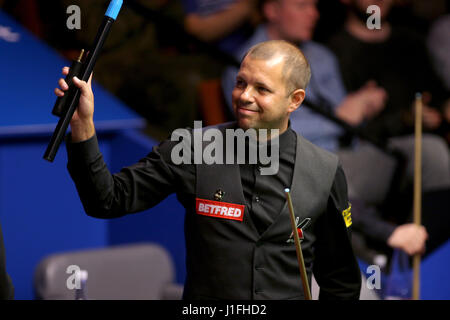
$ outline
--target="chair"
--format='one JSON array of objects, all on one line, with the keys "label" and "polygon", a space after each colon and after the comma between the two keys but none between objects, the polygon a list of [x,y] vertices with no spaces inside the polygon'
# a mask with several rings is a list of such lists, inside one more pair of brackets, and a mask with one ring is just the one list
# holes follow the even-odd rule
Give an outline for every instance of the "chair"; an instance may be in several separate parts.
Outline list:
[{"label": "chair", "polygon": [[148,243],[116,246],[98,249],[93,249],[55,254],[44,258],[35,269],[34,282],[35,295],[37,299],[52,300],[68,300],[75,299],[75,289],[69,289],[68,282],[74,271],[68,266],[74,266],[88,272],[88,278],[86,288],[87,299],[98,300],[111,300],[146,299],[150,300],[181,299],[183,287],[174,283],[174,267],[171,259],[167,251],[159,245]]}]

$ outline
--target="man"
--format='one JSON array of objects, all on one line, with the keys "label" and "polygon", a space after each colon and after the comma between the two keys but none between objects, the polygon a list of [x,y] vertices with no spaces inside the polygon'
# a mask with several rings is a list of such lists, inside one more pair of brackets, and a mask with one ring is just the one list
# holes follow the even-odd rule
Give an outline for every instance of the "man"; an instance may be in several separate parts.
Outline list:
[{"label": "man", "polygon": [[[411,255],[424,252],[428,235],[424,227],[419,227],[405,221],[394,223],[383,218],[374,207],[383,204],[388,194],[388,190],[396,164],[394,159],[370,145],[363,143],[348,150],[340,149],[340,138],[344,131],[336,125],[305,107],[292,112],[290,119],[292,128],[314,143],[330,151],[338,153],[348,178],[350,201],[355,204],[358,210],[354,212],[354,230],[358,229],[368,240],[381,245],[382,249],[388,253],[386,247],[400,249]],[[309,61],[312,71],[311,83],[308,87],[307,96],[308,101],[327,109],[341,119],[352,125],[361,127],[383,110],[387,96],[386,91],[373,81],[364,82],[359,89],[347,94],[342,81],[337,61],[332,52],[325,47],[311,40],[316,22],[319,16],[315,0],[266,0],[262,6],[262,11],[267,23],[260,26],[246,44],[236,51],[235,58],[241,59],[247,50],[252,46],[263,41],[279,39],[287,40],[299,46]],[[424,177],[426,176],[425,189],[449,184],[448,153],[443,146],[441,141],[429,136],[424,136]],[[226,70],[222,81],[225,97],[228,97],[236,77],[236,69],[231,67]],[[394,147],[398,148],[411,160],[413,156],[411,138],[408,143],[392,141]],[[408,176],[412,177],[412,161],[408,161]],[[432,202],[427,197],[426,202]],[[366,258],[373,259],[374,255]]]},{"label": "man", "polygon": [[[290,185],[299,228],[303,238],[302,248],[309,281],[313,272],[321,288],[320,299],[358,299],[361,281],[359,268],[353,254],[347,229],[352,221],[343,215],[349,213],[344,174],[335,156],[314,146],[290,129],[289,116],[303,101],[310,74],[308,63],[300,51],[286,42],[276,41],[261,44],[251,49],[241,64],[238,83],[232,93],[233,106],[237,117],[237,122],[217,127],[222,132],[226,129],[235,128],[256,130],[261,138],[264,129],[278,130],[279,134],[270,136],[269,144],[273,147],[273,140],[279,139],[279,169],[276,175],[261,175],[262,164],[211,164],[186,162],[176,165],[172,158],[174,141],[165,141],[139,162],[114,175],[109,173],[98,149],[93,120],[93,96],[90,85],[75,79],[74,83],[82,92],[79,106],[71,122],[71,141],[68,145],[68,168],[88,215],[103,218],[110,218],[146,209],[155,205],[174,191],[186,210],[185,231],[187,254],[186,262],[187,274],[184,293],[185,299],[304,299],[286,203],[284,188]],[[62,96],[68,85],[60,78],[60,89],[54,89],[57,95]],[[230,208],[234,210],[232,216],[226,211]],[[62,74],[69,73],[66,67]]]}]

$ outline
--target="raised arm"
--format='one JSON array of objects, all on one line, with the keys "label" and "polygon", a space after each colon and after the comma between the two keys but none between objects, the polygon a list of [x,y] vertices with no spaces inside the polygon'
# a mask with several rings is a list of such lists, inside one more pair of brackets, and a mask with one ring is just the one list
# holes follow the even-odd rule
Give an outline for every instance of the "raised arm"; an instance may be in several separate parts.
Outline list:
[{"label": "raised arm", "polygon": [[[155,147],[152,152],[135,164],[131,166],[123,168],[119,173],[111,174],[107,167],[99,148],[93,120],[94,106],[94,97],[91,86],[91,78],[87,83],[74,78],[73,83],[82,90],[79,105],[70,123],[72,131],[71,135],[66,144],[68,155],[68,170],[74,182],[86,213],[91,216],[99,218],[112,218],[147,209],[157,204],[170,194],[176,191],[178,187],[182,188],[183,184],[178,182],[178,177],[183,173],[186,181],[195,177],[194,173],[188,168],[174,165],[171,160],[171,149],[174,143],[170,141],[166,141]],[[59,79],[60,88],[55,88],[55,94],[62,97],[68,88],[64,79]],[[68,73],[68,68],[63,68],[63,75]]]}]

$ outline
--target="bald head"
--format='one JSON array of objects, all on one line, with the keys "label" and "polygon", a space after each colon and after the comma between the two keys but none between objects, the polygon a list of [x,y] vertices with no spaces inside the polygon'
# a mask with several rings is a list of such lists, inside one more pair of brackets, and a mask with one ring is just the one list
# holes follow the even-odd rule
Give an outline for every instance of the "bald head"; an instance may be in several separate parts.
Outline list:
[{"label": "bald head", "polygon": [[305,90],[310,80],[311,74],[309,63],[299,48],[284,40],[272,40],[270,41],[263,42],[251,47],[244,57],[244,60],[247,56],[253,59],[270,60],[280,56],[283,60],[282,76],[286,84],[287,95],[297,89],[301,89]]}]

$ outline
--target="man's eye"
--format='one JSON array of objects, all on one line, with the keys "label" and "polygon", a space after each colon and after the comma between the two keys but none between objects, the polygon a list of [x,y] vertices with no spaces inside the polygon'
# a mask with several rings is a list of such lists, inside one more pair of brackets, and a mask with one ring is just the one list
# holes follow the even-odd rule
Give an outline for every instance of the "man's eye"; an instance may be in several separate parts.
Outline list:
[{"label": "man's eye", "polygon": [[237,88],[241,88],[245,87],[245,82],[241,80],[237,80],[236,82],[236,86]]},{"label": "man's eye", "polygon": [[265,93],[266,93],[270,92],[267,88],[263,87],[258,87],[258,91]]}]

